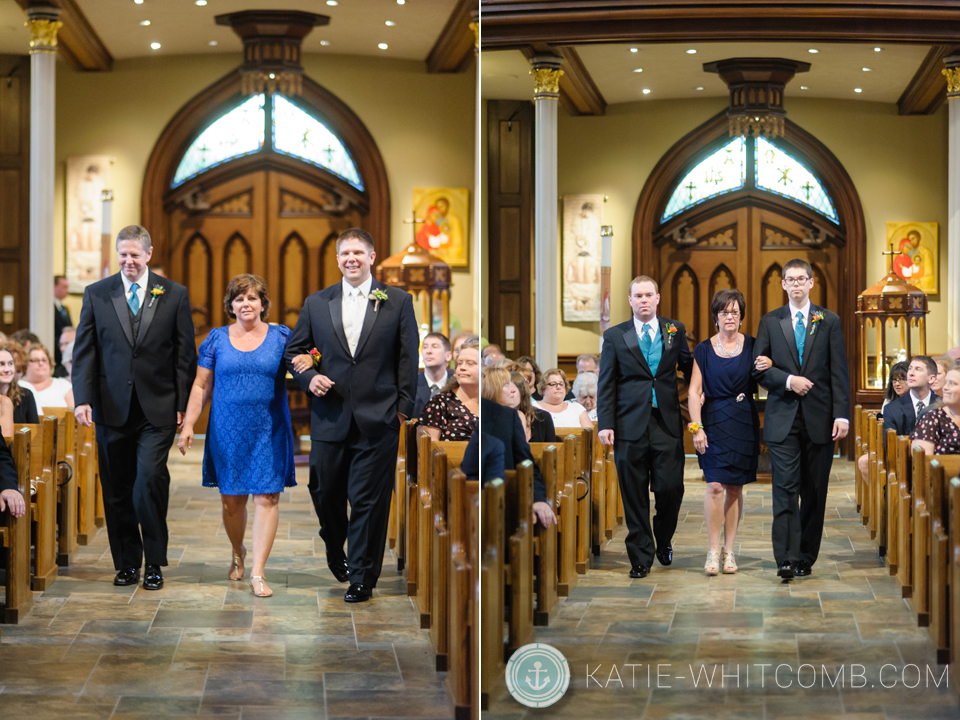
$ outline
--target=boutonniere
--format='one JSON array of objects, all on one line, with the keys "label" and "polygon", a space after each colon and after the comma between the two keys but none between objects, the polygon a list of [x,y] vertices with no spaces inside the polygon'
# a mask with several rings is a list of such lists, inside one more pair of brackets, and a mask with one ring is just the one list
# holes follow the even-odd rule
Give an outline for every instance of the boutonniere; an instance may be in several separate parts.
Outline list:
[{"label": "boutonniere", "polygon": [[676,326],[672,323],[668,322],[665,326],[667,336],[667,340],[666,344],[668,347],[671,345],[673,338],[676,334],[677,330]]},{"label": "boutonniere", "polygon": [[811,329],[809,334],[812,336],[820,322],[824,320],[824,316],[822,310],[812,314],[811,317]]},{"label": "boutonniere", "polygon": [[157,298],[161,297],[165,292],[165,288],[161,287],[159,284],[155,284],[151,291],[151,300],[149,304],[148,303],[148,308],[152,307]]},{"label": "boutonniere", "polygon": [[387,294],[381,289],[377,288],[371,293],[371,297],[375,300],[375,306],[374,308],[375,312],[378,310],[380,302],[386,302],[388,298]]},{"label": "boutonniere", "polygon": [[317,349],[316,346],[309,351],[309,354],[315,367],[319,367],[322,355]]}]

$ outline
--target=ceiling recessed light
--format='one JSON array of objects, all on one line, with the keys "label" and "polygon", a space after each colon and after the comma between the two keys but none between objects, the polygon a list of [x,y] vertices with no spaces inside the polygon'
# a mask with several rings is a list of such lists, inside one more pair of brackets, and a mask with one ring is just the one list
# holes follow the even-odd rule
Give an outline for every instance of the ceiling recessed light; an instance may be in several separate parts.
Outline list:
[{"label": "ceiling recessed light", "polygon": [[330,44],[330,42],[326,40],[321,40],[320,42],[321,46],[329,46]]},{"label": "ceiling recessed light", "polygon": [[633,72],[638,73],[642,73],[643,71],[643,69],[641,68],[637,68],[633,70]]},{"label": "ceiling recessed light", "polygon": [[814,48],[811,48],[807,51],[812,54],[816,54],[819,53],[819,50]]},{"label": "ceiling recessed light", "polygon": [[865,72],[871,72],[872,70],[872,68],[864,67],[861,69]]},{"label": "ceiling recessed light", "polygon": [[882,50],[882,48],[880,47],[874,47],[874,51],[877,52],[881,52]]},{"label": "ceiling recessed light", "polygon": [[216,46],[218,45],[218,41],[214,40],[212,40],[208,42],[209,47],[210,46]]},{"label": "ceiling recessed light", "polygon": [[384,50],[388,49],[388,44],[386,43],[379,43],[378,45],[379,49]]},{"label": "ceiling recessed light", "polygon": [[140,22],[141,27],[142,26],[148,26],[152,23],[151,22],[150,20],[144,20]]},{"label": "ceiling recessed light", "polygon": [[207,4],[207,0],[195,0],[195,4],[198,6],[206,6]]},{"label": "ceiling recessed light", "polygon": [[694,89],[697,91],[702,91],[704,89],[703,86],[699,86]]},{"label": "ceiling recessed light", "polygon": [[638,52],[638,48],[634,47],[632,47],[628,50],[632,53],[636,53]]},{"label": "ceiling recessed light", "polygon": [[395,26],[397,24],[393,21],[387,20],[386,22],[385,20],[385,25],[389,27]]},{"label": "ceiling recessed light", "polygon": [[696,54],[698,50],[694,49],[689,49],[685,52],[688,54]]},{"label": "ceiling recessed light", "polygon": [[336,0],[326,0],[326,4],[329,6],[336,6],[338,5],[338,1]]},{"label": "ceiling recessed light", "polygon": [[862,93],[862,89],[860,88],[855,88],[854,91],[856,93]]},{"label": "ceiling recessed light", "polygon": [[800,89],[803,90],[807,90],[810,88],[807,86],[800,86]]},{"label": "ceiling recessed light", "polygon": [[406,4],[405,3],[405,0],[397,0],[397,4],[402,5]]},{"label": "ceiling recessed light", "polygon": [[645,95],[650,94],[651,90],[647,88],[643,88],[642,93]]},{"label": "ceiling recessed light", "polygon": [[144,0],[134,0],[134,3],[137,4],[143,4]]},{"label": "ceiling recessed light", "polygon": [[158,42],[152,42],[150,45],[151,49],[156,50],[161,48],[161,44]]}]

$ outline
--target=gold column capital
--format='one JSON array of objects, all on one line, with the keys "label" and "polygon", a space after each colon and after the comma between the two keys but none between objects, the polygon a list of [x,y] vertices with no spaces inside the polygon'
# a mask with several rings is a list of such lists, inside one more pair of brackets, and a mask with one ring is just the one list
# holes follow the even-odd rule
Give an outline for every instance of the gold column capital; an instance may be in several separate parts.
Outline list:
[{"label": "gold column capital", "polygon": [[947,77],[947,82],[948,98],[953,99],[960,97],[960,67],[949,67],[942,70],[942,74]]},{"label": "gold column capital", "polygon": [[474,46],[475,52],[479,52],[480,48],[480,24],[477,22],[473,22],[469,23],[469,29],[473,32],[475,40]]},{"label": "gold column capital", "polygon": [[28,20],[23,24],[30,29],[30,54],[43,53],[55,53],[58,43],[57,32],[64,24],[59,20],[60,8],[50,5],[35,5],[27,8]]},{"label": "gold column capital", "polygon": [[534,76],[535,87],[534,92],[535,97],[559,97],[559,81],[564,72],[558,68],[542,67],[530,69],[529,74]]}]

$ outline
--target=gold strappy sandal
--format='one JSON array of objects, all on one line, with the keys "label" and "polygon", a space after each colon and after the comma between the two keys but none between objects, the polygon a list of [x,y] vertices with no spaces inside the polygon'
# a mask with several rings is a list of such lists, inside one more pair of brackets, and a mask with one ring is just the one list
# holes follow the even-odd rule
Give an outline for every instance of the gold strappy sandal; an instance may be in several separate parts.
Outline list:
[{"label": "gold strappy sandal", "polygon": [[249,584],[255,596],[260,597],[271,597],[273,594],[272,590],[266,587],[263,576],[252,576]]},{"label": "gold strappy sandal", "polygon": [[724,574],[732,574],[736,573],[738,569],[733,552],[724,550],[722,552],[722,569]]},{"label": "gold strappy sandal", "polygon": [[708,551],[704,569],[707,575],[714,576],[719,573],[719,551]]},{"label": "gold strappy sandal", "polygon": [[228,577],[230,580],[237,581],[242,581],[245,573],[244,564],[245,558],[247,553],[245,547],[241,546],[241,553],[239,556],[235,554],[233,555],[233,559]]}]

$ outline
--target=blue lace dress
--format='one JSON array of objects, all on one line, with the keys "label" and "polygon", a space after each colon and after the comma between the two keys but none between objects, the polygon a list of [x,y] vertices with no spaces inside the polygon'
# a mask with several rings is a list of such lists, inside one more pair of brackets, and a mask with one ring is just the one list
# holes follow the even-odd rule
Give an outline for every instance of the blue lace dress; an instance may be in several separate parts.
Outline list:
[{"label": "blue lace dress", "polygon": [[293,437],[285,381],[286,365],[283,361],[283,353],[291,331],[285,326],[269,325],[266,337],[258,348],[249,352],[237,350],[230,342],[228,326],[212,330],[199,348],[198,366],[213,370],[213,388],[203,461],[202,484],[206,487],[218,487],[222,495],[232,495],[277,493],[296,485],[293,452]]}]

